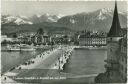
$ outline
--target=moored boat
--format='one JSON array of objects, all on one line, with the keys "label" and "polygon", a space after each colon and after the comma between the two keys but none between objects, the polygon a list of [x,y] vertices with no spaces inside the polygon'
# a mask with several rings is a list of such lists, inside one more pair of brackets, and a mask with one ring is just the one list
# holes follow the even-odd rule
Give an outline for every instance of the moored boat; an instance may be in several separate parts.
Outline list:
[{"label": "moored boat", "polygon": [[24,44],[23,43],[20,47],[20,50],[23,51],[32,51],[36,49],[32,46]]},{"label": "moored boat", "polygon": [[24,44],[20,44],[22,45],[7,45],[6,47],[2,48],[2,51],[30,51],[35,50],[33,46],[28,45]]}]

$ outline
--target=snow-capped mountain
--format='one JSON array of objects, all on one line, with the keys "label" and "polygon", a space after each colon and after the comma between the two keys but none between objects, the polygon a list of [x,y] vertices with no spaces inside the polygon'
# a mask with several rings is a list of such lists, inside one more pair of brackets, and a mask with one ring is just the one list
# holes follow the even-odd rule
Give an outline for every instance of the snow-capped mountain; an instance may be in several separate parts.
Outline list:
[{"label": "snow-capped mountain", "polygon": [[47,22],[58,22],[56,21],[65,15],[57,14],[59,15],[51,15],[47,13],[45,14],[39,15],[39,14],[31,16],[32,17],[29,17],[21,15],[16,16],[6,15],[2,15],[2,24],[13,23],[18,24],[16,25],[27,24],[33,24],[34,22],[34,24],[38,23]]},{"label": "snow-capped mountain", "polygon": [[101,20],[103,20],[107,18],[106,14],[107,15],[112,17],[113,15],[113,11],[111,9],[107,9],[103,8],[105,9],[101,9],[96,12],[99,12],[99,14],[97,18]]},{"label": "snow-capped mountain", "polygon": [[14,21],[17,25],[24,24],[34,24],[32,22],[28,21],[24,21],[23,19],[19,18],[18,18]]},{"label": "snow-capped mountain", "polygon": [[57,15],[51,15],[47,13],[46,14],[38,15],[40,14],[36,15],[32,15],[34,16],[30,17],[30,21],[34,22],[32,23],[36,23],[49,22],[57,22],[60,18],[64,16],[64,15],[59,14]]},{"label": "snow-capped mountain", "polygon": [[[113,17],[113,13],[114,13],[112,9],[106,8],[102,9],[100,9],[93,12],[86,13],[86,12],[81,13],[73,15],[63,17],[58,20],[58,23],[61,24],[65,25],[69,28],[73,29],[74,30],[86,30],[84,29],[91,30],[99,30],[108,32],[111,26]],[[118,14],[119,12],[119,17],[120,23],[122,28],[126,28],[127,24],[127,14],[128,13],[124,12],[119,11]]]},{"label": "snow-capped mountain", "polygon": [[[11,16],[11,15],[5,15],[6,16],[2,15],[2,19],[1,22],[3,24],[13,23],[18,25],[21,25],[21,24],[33,24],[31,21],[29,21],[25,17],[20,17],[20,16]],[[22,18],[25,18],[25,19]],[[26,19],[26,20],[25,20]]]}]

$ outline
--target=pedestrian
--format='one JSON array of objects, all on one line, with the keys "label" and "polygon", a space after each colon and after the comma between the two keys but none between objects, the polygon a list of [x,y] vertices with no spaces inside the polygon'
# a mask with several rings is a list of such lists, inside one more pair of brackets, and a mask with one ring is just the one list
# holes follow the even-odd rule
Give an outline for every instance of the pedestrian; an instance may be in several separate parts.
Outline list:
[{"label": "pedestrian", "polygon": [[21,68],[22,67],[19,67],[19,71]]},{"label": "pedestrian", "polygon": [[6,77],[3,79],[6,80]]}]

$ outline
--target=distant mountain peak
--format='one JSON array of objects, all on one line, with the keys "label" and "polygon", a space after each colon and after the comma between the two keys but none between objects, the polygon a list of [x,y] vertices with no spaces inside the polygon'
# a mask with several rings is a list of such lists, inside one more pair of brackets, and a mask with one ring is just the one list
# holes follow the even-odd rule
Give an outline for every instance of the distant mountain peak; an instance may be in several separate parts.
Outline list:
[{"label": "distant mountain peak", "polygon": [[40,14],[36,14],[36,15],[38,18],[42,16]]},{"label": "distant mountain peak", "polygon": [[7,15],[9,16],[4,16],[4,18],[2,18],[2,24],[11,23],[13,22],[14,23],[18,25],[23,24],[34,24],[32,22],[22,19],[25,18],[26,19],[28,17],[23,16],[25,17],[21,16],[15,16]]},{"label": "distant mountain peak", "polygon": [[104,8],[99,10],[101,10],[101,12],[105,14],[106,13],[110,13],[114,11],[110,8]]},{"label": "distant mountain peak", "polygon": [[48,13],[45,13],[44,15],[50,17],[48,16],[52,16]]},{"label": "distant mountain peak", "polygon": [[32,15],[34,16],[29,19],[34,23],[43,22],[57,22],[58,20],[59,19],[63,17],[65,15],[60,14],[52,15],[48,13],[44,13],[46,14],[40,14]]},{"label": "distant mountain peak", "polygon": [[57,14],[57,17],[60,18],[64,17],[66,15],[61,14]]},{"label": "distant mountain peak", "polygon": [[96,11],[96,12],[100,13],[97,15],[97,17],[99,20],[103,20],[107,18],[108,16],[112,17],[113,15],[113,10],[110,8],[102,8],[104,9],[100,9]]},{"label": "distant mountain peak", "polygon": [[24,24],[34,24],[32,22],[28,21],[24,21],[23,19],[19,18],[18,18],[14,21],[17,25]]},{"label": "distant mountain peak", "polygon": [[[98,19],[99,18],[101,20],[108,18],[106,17],[108,16],[113,17],[113,14],[114,10],[110,8],[104,8],[102,9],[97,10],[99,11]],[[127,16],[126,15],[128,14],[126,12],[122,11],[118,11],[119,14]]]}]

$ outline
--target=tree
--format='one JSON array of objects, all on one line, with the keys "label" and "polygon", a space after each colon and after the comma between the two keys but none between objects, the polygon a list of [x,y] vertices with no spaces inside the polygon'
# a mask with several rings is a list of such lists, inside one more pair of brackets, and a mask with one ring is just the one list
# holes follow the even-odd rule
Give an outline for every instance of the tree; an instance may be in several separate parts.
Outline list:
[{"label": "tree", "polygon": [[17,34],[15,32],[13,35],[13,38],[17,38]]},{"label": "tree", "polygon": [[37,31],[37,34],[43,35],[44,34],[44,30],[41,28],[40,27]]},{"label": "tree", "polygon": [[2,44],[7,44],[7,40],[5,40],[0,43]]}]

